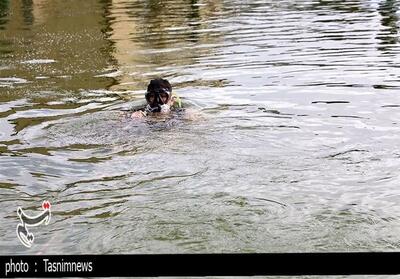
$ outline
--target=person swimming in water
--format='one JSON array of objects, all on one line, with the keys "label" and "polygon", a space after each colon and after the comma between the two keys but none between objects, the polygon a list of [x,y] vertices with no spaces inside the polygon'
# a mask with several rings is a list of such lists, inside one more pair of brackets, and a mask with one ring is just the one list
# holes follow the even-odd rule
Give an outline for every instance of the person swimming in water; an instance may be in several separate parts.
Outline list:
[{"label": "person swimming in water", "polygon": [[132,113],[131,118],[139,118],[147,116],[156,113],[167,113],[172,110],[176,110],[181,109],[182,105],[180,99],[177,95],[172,93],[172,87],[168,80],[160,78],[151,80],[147,88],[147,92],[145,93],[145,97],[147,104],[145,108],[137,110]]}]

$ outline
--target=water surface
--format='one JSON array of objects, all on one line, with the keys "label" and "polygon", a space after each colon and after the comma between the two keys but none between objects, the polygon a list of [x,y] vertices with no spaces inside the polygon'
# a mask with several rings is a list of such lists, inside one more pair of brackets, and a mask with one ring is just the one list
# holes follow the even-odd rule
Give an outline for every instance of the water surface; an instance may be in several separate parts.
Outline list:
[{"label": "water surface", "polygon": [[[1,207],[0,250],[4,253],[161,253],[240,252],[383,251],[398,250],[400,241],[400,199],[399,195],[400,141],[399,2],[390,0],[372,1],[205,1],[43,0],[1,0],[0,5],[0,203]],[[197,118],[173,117],[169,119],[136,121],[125,117],[123,111],[142,100],[149,79],[159,76],[168,79],[185,104],[196,112]],[[18,223],[16,210],[19,205],[32,215],[39,212],[43,199],[51,201],[53,214],[50,225],[31,228],[36,238],[33,247],[28,250],[16,239],[15,230]]]}]

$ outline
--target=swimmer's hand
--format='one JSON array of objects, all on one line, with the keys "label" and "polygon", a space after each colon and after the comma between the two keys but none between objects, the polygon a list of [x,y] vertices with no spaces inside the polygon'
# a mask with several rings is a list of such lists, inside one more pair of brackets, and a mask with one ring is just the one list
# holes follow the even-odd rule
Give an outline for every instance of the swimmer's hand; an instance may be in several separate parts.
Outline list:
[{"label": "swimmer's hand", "polygon": [[136,111],[132,113],[130,117],[133,118],[142,118],[146,116],[146,112],[142,111]]},{"label": "swimmer's hand", "polygon": [[165,104],[161,106],[161,111],[159,112],[164,113],[169,113],[170,111],[170,105],[166,104]]}]

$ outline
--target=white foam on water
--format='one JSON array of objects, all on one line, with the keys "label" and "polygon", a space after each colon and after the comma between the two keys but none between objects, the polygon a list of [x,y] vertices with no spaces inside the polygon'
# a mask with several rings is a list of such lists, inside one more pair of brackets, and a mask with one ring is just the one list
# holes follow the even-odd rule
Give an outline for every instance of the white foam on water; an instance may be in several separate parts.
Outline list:
[{"label": "white foam on water", "polygon": [[28,83],[28,80],[22,78],[12,77],[8,77],[4,78],[0,78],[0,87],[11,87],[16,84],[21,84]]},{"label": "white foam on water", "polygon": [[18,83],[25,83],[28,81],[25,79],[14,77],[7,77],[5,78],[0,78],[0,82]]},{"label": "white foam on water", "polygon": [[30,60],[22,61],[21,64],[46,64],[55,63],[56,61],[57,60],[49,59],[34,59]]},{"label": "white foam on water", "polygon": [[122,71],[118,70],[113,72],[102,74],[94,76],[96,77],[117,77],[122,75]]}]

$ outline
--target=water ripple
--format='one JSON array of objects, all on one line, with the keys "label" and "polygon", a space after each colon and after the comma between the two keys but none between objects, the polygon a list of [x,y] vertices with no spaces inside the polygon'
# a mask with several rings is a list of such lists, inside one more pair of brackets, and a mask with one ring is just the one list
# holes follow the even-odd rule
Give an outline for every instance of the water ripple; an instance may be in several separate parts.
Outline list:
[{"label": "water ripple", "polygon": [[[391,250],[399,248],[399,166],[400,152],[399,41],[398,34],[399,20],[398,5],[393,1],[236,1],[85,1],[71,0],[67,2],[7,1],[0,8],[0,201],[5,210],[3,214],[1,251],[25,253],[7,230],[14,226],[16,205],[35,212],[43,199],[51,200],[54,210],[53,224],[39,233],[31,253],[120,253],[352,251]],[[166,77],[183,100],[186,112],[162,118],[131,119],[129,112],[144,105],[144,94],[149,80],[159,76]]]}]

